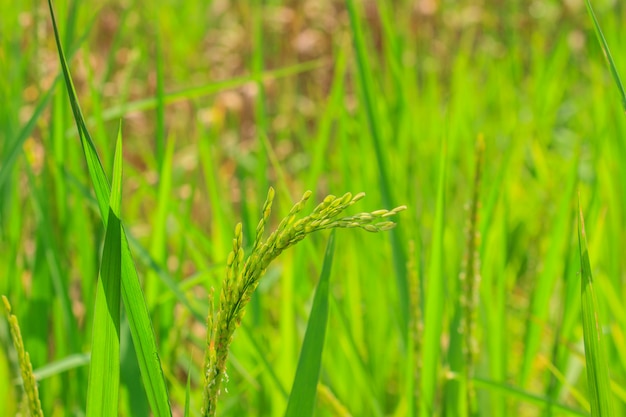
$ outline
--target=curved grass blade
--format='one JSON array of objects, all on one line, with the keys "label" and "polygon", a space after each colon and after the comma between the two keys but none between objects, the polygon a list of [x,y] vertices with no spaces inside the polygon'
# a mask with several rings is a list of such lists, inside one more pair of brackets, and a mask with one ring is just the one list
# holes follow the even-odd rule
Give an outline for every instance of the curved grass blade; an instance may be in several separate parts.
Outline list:
[{"label": "curved grass blade", "polygon": [[[151,408],[155,416],[171,416],[171,412],[165,382],[157,350],[154,333],[132,258],[126,234],[120,222],[121,244],[121,283],[122,297],[128,316],[129,325],[143,381]],[[51,0],[48,3],[56,42],[67,90],[90,175],[103,222],[106,228],[108,224],[109,199],[110,191],[108,180],[86,126],[72,81],[68,65],[61,44]]]},{"label": "curved grass blade", "polygon": [[602,338],[602,330],[599,324],[597,299],[595,295],[586,240],[586,235],[582,210],[579,203],[579,220],[578,235],[581,264],[581,280],[582,314],[586,364],[592,417],[606,417],[613,416],[610,400],[611,390],[607,363]]},{"label": "curved grass blade", "polygon": [[[41,381],[48,378],[89,364],[91,360],[91,355],[88,353],[80,353],[78,354],[72,354],[58,360],[46,364],[34,370],[34,376],[37,381]],[[20,384],[22,383],[21,378],[16,378],[13,383]]]},{"label": "curved grass blade", "polygon": [[[205,96],[240,87],[256,80],[253,75],[247,75],[200,86],[184,88],[173,92],[164,93],[162,98],[153,97],[132,101],[111,107],[103,111],[101,116],[103,121],[113,120],[132,112],[143,111],[157,108],[159,100],[163,99],[163,104],[166,105],[182,101]],[[264,71],[261,77],[261,81],[280,79],[309,72],[322,67],[328,63],[324,60],[317,59],[296,64],[286,67]],[[90,125],[95,121],[90,117],[86,123]]]},{"label": "curved grass blade", "polygon": [[589,0],[585,0],[588,13],[592,20],[597,38],[608,62],[610,71],[618,89],[621,97],[622,107],[626,113],[626,93],[618,73],[607,43]]},{"label": "curved grass blade", "polygon": [[122,153],[121,124],[120,124],[114,162],[113,186],[111,192],[108,220],[99,280],[97,284],[92,343],[92,358],[90,366],[87,396],[87,417],[116,416],[118,412],[118,405],[120,378],[120,331],[121,255],[122,250],[120,213],[121,199]]},{"label": "curved grass blade", "polygon": [[587,417],[589,416],[588,412],[574,409],[552,401],[548,398],[523,390],[518,387],[512,386],[508,384],[496,381],[475,377],[472,380],[477,388],[497,392],[512,399],[516,399],[525,403],[535,405],[539,408],[544,408],[551,405],[553,411],[558,411],[561,415]]},{"label": "curved grass blade", "polygon": [[55,78],[54,82],[39,101],[33,113],[26,124],[22,128],[13,143],[9,145],[10,149],[0,168],[0,189],[2,188],[8,179],[14,165],[22,151],[24,143],[34,129],[39,118],[43,112],[43,110],[47,108],[49,102],[56,87],[57,78]]},{"label": "curved grass blade", "polygon": [[335,233],[333,229],[328,242],[322,272],[315,294],[310,316],[307,327],[294,381],[285,415],[285,417],[308,417],[313,416],[314,406],[321,367],[321,362],[328,316],[329,300],[329,280],[334,252]]},{"label": "curved grass blade", "polygon": [[105,222],[108,215],[109,205],[110,189],[108,181],[105,174],[94,144],[89,133],[86,128],[82,111],[80,107],[67,62],[62,47],[51,0],[48,0],[49,7],[58,51],[64,79],[65,80],[71,106],[87,162],[88,169],[93,182],[94,190],[96,194],[101,215]]}]

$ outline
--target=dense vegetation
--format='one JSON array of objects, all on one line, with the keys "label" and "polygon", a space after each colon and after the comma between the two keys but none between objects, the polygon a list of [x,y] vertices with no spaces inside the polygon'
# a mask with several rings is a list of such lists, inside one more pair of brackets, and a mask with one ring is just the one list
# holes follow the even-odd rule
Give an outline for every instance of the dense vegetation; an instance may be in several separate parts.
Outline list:
[{"label": "dense vegetation", "polygon": [[[119,371],[120,390],[109,409],[124,416],[168,415],[168,399],[174,415],[201,415],[211,332],[207,336],[225,279],[246,275],[245,259],[256,252],[277,255],[250,293],[242,286],[247,308],[232,342],[217,413],[221,416],[284,416],[292,389],[305,399],[307,384],[294,379],[303,344],[323,354],[315,405],[316,416],[544,416],[606,414],[604,402],[608,397],[615,416],[626,414],[626,155],[626,107],[614,76],[626,67],[625,3],[599,0],[593,5],[616,64],[608,67],[583,1],[440,1],[164,2],[54,2],[60,37],[84,119],[83,125],[64,75],[47,3],[4,3],[0,16],[0,291],[10,302],[37,380],[44,415],[101,415],[86,405],[97,393],[114,393],[108,384]],[[10,320],[0,320],[0,413],[11,416],[27,409],[20,378],[20,352],[13,347]],[[143,362],[130,337],[144,301],[151,322],[157,353]],[[113,311],[121,304],[121,318],[108,322],[98,311]],[[96,366],[115,365],[106,377],[94,378]],[[347,212],[325,224],[331,205]],[[130,291],[123,280],[136,275],[141,285]],[[609,369],[610,387],[603,381],[602,352]],[[306,326],[324,339],[315,348]],[[604,346],[590,333],[598,322]],[[321,229],[338,227],[325,254],[329,234]],[[159,363],[147,379],[139,371]],[[310,366],[302,381],[318,376]],[[276,228],[290,233],[269,237]]]}]

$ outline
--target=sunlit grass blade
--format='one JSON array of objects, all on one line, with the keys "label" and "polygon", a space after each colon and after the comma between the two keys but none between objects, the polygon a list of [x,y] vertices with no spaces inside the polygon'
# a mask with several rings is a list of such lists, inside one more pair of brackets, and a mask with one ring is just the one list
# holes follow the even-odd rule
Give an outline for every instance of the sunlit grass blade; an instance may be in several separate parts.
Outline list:
[{"label": "sunlit grass blade", "polygon": [[330,411],[334,417],[352,417],[349,411],[345,407],[335,396],[328,386],[321,383],[317,385],[317,393],[319,400],[320,404]]},{"label": "sunlit grass blade", "polygon": [[520,383],[522,387],[526,387],[531,378],[536,361],[536,357],[542,342],[541,333],[549,316],[550,306],[550,299],[553,295],[565,256],[567,247],[569,244],[568,233],[570,229],[571,216],[567,215],[571,212],[571,204],[577,180],[578,158],[573,158],[570,162],[570,174],[563,184],[561,197],[557,207],[558,213],[547,234],[550,239],[550,245],[546,252],[543,268],[534,287],[530,309],[530,320],[528,320],[525,337],[525,347],[520,375]]},{"label": "sunlit grass blade", "polygon": [[[54,79],[47,91],[41,96],[30,117],[20,130],[11,144],[8,152],[8,156],[5,156],[0,167],[0,189],[2,189],[12,170],[15,163],[23,148],[25,142],[31,135],[36,126],[39,119],[48,105],[51,99],[62,74],[58,74]],[[86,39],[94,20],[84,28],[85,31],[77,41],[76,46],[68,55],[70,58],[76,51],[78,46]]]},{"label": "sunlit grass blade", "polygon": [[113,185],[111,191],[109,214],[99,280],[98,278],[92,340],[92,358],[90,366],[87,396],[87,417],[116,416],[118,412],[118,403],[120,379],[120,318],[121,258],[121,227],[120,216],[121,194],[122,158],[122,141],[120,124],[114,161]]},{"label": "sunlit grass blade", "polygon": [[[194,87],[190,87],[171,92],[165,93],[161,99],[154,97],[130,101],[119,105],[113,106],[103,111],[101,116],[104,121],[113,120],[133,112],[153,109],[158,106],[158,101],[162,99],[165,105],[214,94],[228,90],[232,90],[245,85],[255,80],[253,75],[245,75],[247,76],[235,77],[227,80]],[[326,64],[325,60],[316,59],[292,65],[287,67],[264,71],[260,78],[264,81],[267,80],[279,79],[312,71],[321,67]],[[91,118],[87,118],[87,123],[89,125],[95,121]]]},{"label": "sunlit grass blade", "polygon": [[[171,412],[164,378],[158,354],[154,333],[133,262],[124,228],[120,223],[121,241],[121,276],[122,296],[127,312],[132,337],[135,347],[143,381],[152,411],[157,416],[171,416]],[[51,0],[48,1],[49,7],[60,61],[70,101],[97,201],[100,212],[104,225],[108,226],[109,197],[110,191],[109,183],[86,126],[72,81],[68,65],[61,44]]]},{"label": "sunlit grass blade", "polygon": [[598,305],[594,288],[586,239],[586,235],[582,210],[579,205],[579,221],[578,236],[581,265],[582,314],[587,375],[592,417],[608,417],[613,415],[611,405],[611,392],[608,369],[602,337],[602,331],[598,315]]},{"label": "sunlit grass blade", "polygon": [[[384,206],[395,207],[392,192],[393,187],[390,179],[383,138],[381,136],[381,129],[374,96],[374,85],[368,59],[368,54],[354,0],[345,0],[349,15],[354,47],[357,61],[357,70],[363,97],[362,97],[367,117],[369,129],[375,150],[379,175],[379,182]],[[407,259],[403,248],[403,244],[398,231],[391,231],[390,236],[391,241],[395,276],[400,306],[400,327],[404,338],[406,339],[408,330],[409,314],[408,282],[406,270]]]},{"label": "sunlit grass blade", "polygon": [[406,394],[408,412],[406,413],[407,417],[414,417],[418,412],[417,407],[419,399],[419,389],[421,370],[421,360],[420,356],[422,349],[423,332],[422,307],[422,292],[420,287],[419,274],[419,259],[417,255],[416,242],[412,239],[409,243],[408,254],[409,262],[407,266],[408,276],[410,308],[409,336],[407,340],[406,381]]},{"label": "sunlit grass blade", "polygon": [[301,351],[297,369],[286,412],[284,417],[309,417],[313,415],[315,399],[321,367],[321,363],[328,317],[329,299],[329,280],[334,252],[335,233],[333,229],[328,242],[322,271],[315,295]]},{"label": "sunlit grass blade", "polygon": [[157,168],[161,173],[165,151],[166,132],[165,125],[164,75],[163,64],[163,54],[160,30],[156,30],[156,35],[156,117],[156,132],[155,136],[156,142],[156,152]]},{"label": "sunlit grass blade", "polygon": [[61,43],[51,0],[48,1],[59,56],[68,93],[71,106],[87,162],[88,168],[96,195],[101,216],[106,221],[108,214],[110,191],[109,183],[99,158],[94,144],[89,133],[86,128],[84,120],[70,72]]},{"label": "sunlit grass blade", "polygon": [[262,81],[262,76],[264,64],[264,34],[262,22],[263,14],[263,1],[250,2],[254,11],[252,24],[253,40],[253,47],[251,61],[251,71],[256,83],[258,94],[256,94],[254,105],[255,120],[258,131],[257,146],[257,163],[256,174],[257,187],[260,189],[267,189],[269,184],[267,179],[268,157],[268,151],[267,146],[262,137],[268,135],[269,121],[267,108],[265,87]]},{"label": "sunlit grass blade", "polygon": [[57,80],[56,78],[52,85],[39,101],[33,113],[26,124],[22,128],[17,137],[13,142],[9,151],[8,156],[4,158],[2,166],[0,168],[0,190],[2,188],[9,177],[16,160],[22,151],[24,143],[30,135],[43,111],[48,105],[56,84]]},{"label": "sunlit grass blade", "polygon": [[189,365],[186,385],[185,392],[185,398],[184,411],[183,416],[185,417],[189,417],[190,415],[190,403],[191,381],[191,365],[192,363],[190,359],[190,363]]},{"label": "sunlit grass blade", "polygon": [[[175,145],[175,141],[171,137],[164,146],[163,155],[158,155],[161,159],[157,161],[159,172],[159,181],[157,190],[157,203],[155,208],[151,239],[150,253],[155,261],[160,264],[163,264],[167,255],[166,246],[167,217],[170,210],[172,181],[173,159]],[[163,313],[154,310],[158,297],[161,292],[162,283],[157,276],[157,271],[153,271],[146,277],[144,286],[146,297],[152,303],[148,306],[153,312],[152,316],[159,335],[159,329],[163,330],[171,320],[166,317],[163,317]],[[163,310],[167,311],[168,307]]]},{"label": "sunlit grass blade", "polygon": [[432,243],[432,249],[424,297],[425,309],[423,317],[424,325],[422,348],[422,369],[419,396],[419,415],[423,417],[435,415],[436,400],[435,396],[440,383],[438,376],[440,363],[441,349],[441,338],[443,327],[444,304],[446,299],[445,290],[445,281],[443,273],[443,245],[445,222],[445,202],[447,167],[446,148],[444,140],[441,147],[441,151],[435,220]]},{"label": "sunlit grass blade", "polygon": [[48,363],[41,367],[34,370],[34,373],[36,380],[40,381],[55,375],[75,369],[89,364],[91,359],[91,354],[73,354],[56,361]]},{"label": "sunlit grass blade", "polygon": [[588,412],[573,409],[558,403],[551,402],[550,399],[541,396],[504,383],[489,380],[481,378],[473,378],[474,385],[478,388],[484,390],[489,390],[500,393],[505,396],[510,398],[514,398],[522,402],[535,405],[539,408],[544,408],[551,405],[553,412],[558,412],[562,415],[573,416],[588,417]]},{"label": "sunlit grass blade", "polygon": [[598,21],[592,8],[590,0],[585,0],[588,13],[593,22],[595,33],[606,58],[613,78],[617,87],[618,88],[622,104],[622,108],[626,111],[626,94],[618,72],[611,54],[607,43]]}]

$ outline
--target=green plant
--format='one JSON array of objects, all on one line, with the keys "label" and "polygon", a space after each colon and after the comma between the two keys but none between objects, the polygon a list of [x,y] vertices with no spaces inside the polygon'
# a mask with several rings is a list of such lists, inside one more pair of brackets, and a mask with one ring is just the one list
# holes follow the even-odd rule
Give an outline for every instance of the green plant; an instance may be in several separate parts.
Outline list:
[{"label": "green plant", "polygon": [[[11,300],[39,389],[41,408],[47,415],[79,416],[105,413],[132,416],[199,415],[204,401],[207,295],[215,287],[215,321],[235,223],[241,220],[243,256],[231,285],[235,294],[256,237],[255,228],[270,182],[277,191],[265,235],[288,213],[293,193],[312,188],[311,200],[319,203],[330,190],[366,190],[374,206],[412,205],[401,226],[382,236],[341,233],[331,279],[324,272],[332,257],[321,247],[326,236],[312,236],[282,254],[267,268],[227,351],[228,384],[221,383],[217,414],[224,417],[332,415],[371,417],[434,415],[464,417],[477,409],[479,416],[585,416],[609,399],[614,415],[626,415],[626,306],[624,302],[626,175],[624,92],[616,74],[625,61],[620,49],[626,10],[621,2],[594,2],[598,19],[586,2],[523,1],[447,2],[322,1],[316,2],[166,2],[54,0],[60,41],[73,76],[70,108],[54,40],[46,3],[8,2],[0,14],[0,220],[0,292]],[[0,319],[0,413],[27,414],[19,361],[8,323]],[[585,218],[595,306],[584,291],[587,326],[582,320],[580,250],[576,243],[575,190],[579,189]],[[485,132],[484,170],[479,192],[473,191],[475,132]],[[604,380],[591,343],[583,355],[583,342],[601,334],[610,380]],[[90,380],[110,373],[105,367],[119,368],[119,384],[91,385]],[[124,158],[114,145],[120,117],[124,119]],[[124,159],[123,191],[112,185],[122,176],[114,160]],[[476,356],[468,345],[467,331],[477,336]],[[474,287],[478,302],[465,304]],[[471,276],[480,277],[480,286],[470,286]]]},{"label": "green plant", "polygon": [[223,383],[227,379],[226,364],[230,344],[235,330],[241,323],[246,307],[262,276],[271,262],[285,250],[303,239],[309,234],[319,230],[339,228],[361,228],[370,232],[378,232],[391,229],[396,224],[386,219],[407,208],[403,206],[390,210],[380,210],[337,218],[340,214],[366,195],[361,193],[354,196],[350,193],[345,193],[342,197],[328,196],[307,216],[296,220],[296,217],[313,192],[307,191],[300,201],[296,203],[274,232],[263,242],[263,235],[269,218],[275,191],[270,187],[263,209],[263,215],[256,228],[256,236],[250,253],[244,262],[242,223],[237,224],[233,241],[233,248],[228,257],[226,277],[223,282],[218,307],[215,312],[211,298],[208,318],[207,347],[204,370],[206,381],[204,391],[203,416],[215,416],[218,397]]},{"label": "green plant", "polygon": [[583,213],[579,207],[578,236],[580,260],[581,281],[582,318],[584,335],[585,355],[587,370],[587,378],[589,385],[589,397],[592,417],[608,417],[613,416],[611,402],[611,392],[608,366],[606,359],[606,354],[603,340],[602,329],[598,315],[599,308],[591,271]]}]

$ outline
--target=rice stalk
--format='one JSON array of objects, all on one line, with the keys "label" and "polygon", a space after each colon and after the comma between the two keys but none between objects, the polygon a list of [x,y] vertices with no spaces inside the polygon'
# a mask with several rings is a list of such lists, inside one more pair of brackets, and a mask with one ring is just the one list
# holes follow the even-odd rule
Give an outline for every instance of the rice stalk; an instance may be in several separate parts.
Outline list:
[{"label": "rice stalk", "polygon": [[221,391],[221,387],[228,379],[226,368],[229,347],[235,330],[240,326],[246,307],[269,264],[285,250],[303,239],[309,234],[319,230],[339,228],[361,228],[370,232],[386,231],[394,227],[395,223],[386,219],[407,208],[403,206],[390,210],[380,210],[338,218],[341,213],[364,197],[364,192],[353,196],[350,192],[340,197],[329,195],[308,215],[296,221],[296,217],[312,194],[311,190],[305,193],[266,241],[261,240],[269,218],[275,193],[270,186],[263,209],[262,217],[257,226],[255,240],[251,253],[244,262],[242,223],[237,224],[233,241],[233,247],[227,259],[227,272],[223,283],[217,310],[213,310],[213,295],[209,298],[210,306],[207,321],[207,350],[205,355],[203,404],[201,415],[208,417],[216,416],[217,401]]},{"label": "rice stalk", "polygon": [[7,298],[3,294],[2,299],[9,324],[12,340],[15,348],[17,352],[23,384],[24,391],[25,391],[28,404],[28,408],[31,417],[43,417],[43,413],[39,396],[38,389],[29,355],[25,350],[17,317],[11,313],[11,306]]},{"label": "rice stalk", "polygon": [[462,289],[461,294],[461,303],[465,311],[462,324],[462,329],[465,333],[464,341],[465,367],[467,386],[467,397],[468,415],[477,415],[478,410],[476,400],[476,395],[472,380],[478,352],[478,341],[476,333],[477,316],[479,305],[480,265],[479,249],[480,243],[479,222],[480,200],[480,190],[484,160],[484,154],[485,144],[483,136],[479,135],[476,145],[476,157],[472,199],[470,207],[469,225],[467,234],[465,264],[461,276]]}]

